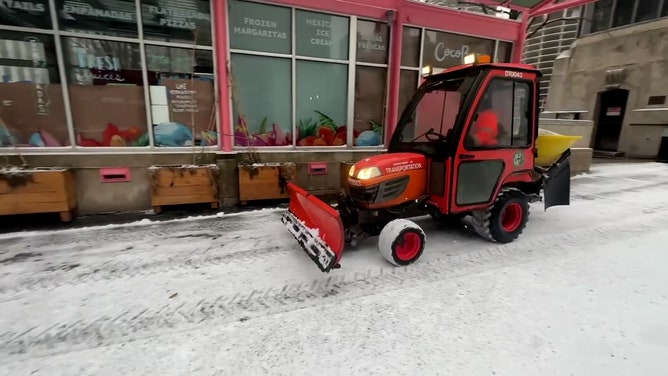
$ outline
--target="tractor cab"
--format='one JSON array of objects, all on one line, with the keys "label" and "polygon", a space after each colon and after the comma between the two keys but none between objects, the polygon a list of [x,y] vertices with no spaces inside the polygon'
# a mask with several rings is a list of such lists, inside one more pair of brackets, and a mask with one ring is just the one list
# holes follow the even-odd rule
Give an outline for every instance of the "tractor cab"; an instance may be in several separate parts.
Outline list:
[{"label": "tractor cab", "polygon": [[429,67],[423,70],[424,80],[403,111],[390,141],[387,153],[417,153],[426,156],[428,176],[426,189],[432,203],[442,212],[465,212],[490,203],[500,185],[521,175],[527,175],[533,171],[535,140],[537,133],[537,79],[541,73],[531,66],[518,64],[492,63],[484,56],[472,55],[469,63],[433,75]]}]

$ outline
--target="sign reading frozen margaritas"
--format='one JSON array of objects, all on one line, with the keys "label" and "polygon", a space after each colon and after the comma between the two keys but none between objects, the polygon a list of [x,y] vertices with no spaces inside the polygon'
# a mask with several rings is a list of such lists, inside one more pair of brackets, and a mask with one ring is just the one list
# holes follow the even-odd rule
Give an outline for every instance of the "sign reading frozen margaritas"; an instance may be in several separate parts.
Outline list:
[{"label": "sign reading frozen margaritas", "polygon": [[291,12],[289,8],[235,0],[229,0],[229,10],[230,48],[237,49],[290,54],[291,52]]}]

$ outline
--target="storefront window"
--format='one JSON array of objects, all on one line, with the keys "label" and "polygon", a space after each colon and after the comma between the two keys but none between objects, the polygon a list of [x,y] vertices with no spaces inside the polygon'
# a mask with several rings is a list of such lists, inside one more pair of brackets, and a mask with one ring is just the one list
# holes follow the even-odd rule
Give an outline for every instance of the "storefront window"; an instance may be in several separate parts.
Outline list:
[{"label": "storefront window", "polygon": [[[356,51],[357,61],[355,77],[355,93],[353,135],[353,146],[377,146],[383,144],[386,110],[387,76],[387,69],[386,65],[389,59],[389,28],[387,23],[362,20],[358,20],[357,27],[357,41]],[[369,66],[363,64],[382,64],[383,66]]]},{"label": "storefront window", "polygon": [[62,95],[61,81],[58,74],[53,36],[23,33],[2,30],[0,38],[0,147],[48,147],[69,146],[69,140]]},{"label": "storefront window", "polygon": [[[419,72],[411,70],[401,70],[400,77],[400,82],[399,105],[398,116],[401,116],[406,106],[412,97],[417,88],[419,76]],[[406,127],[407,129],[406,134],[412,135],[414,131],[412,122]]]},{"label": "storefront window", "polygon": [[237,0],[228,0],[229,16],[230,49],[249,50],[263,52],[291,54],[291,10],[288,8]]},{"label": "storefront window", "polygon": [[423,46],[423,66],[429,65],[435,68],[449,68],[463,64],[463,57],[470,53],[476,53],[492,55],[494,51],[494,46],[495,42],[492,40],[435,31],[426,30]]},{"label": "storefront window", "polygon": [[146,46],[146,52],[148,60],[148,77],[150,88],[151,109],[155,146],[211,146],[217,144],[217,133],[216,129],[213,57],[211,51],[157,46]]},{"label": "storefront window", "polygon": [[498,45],[497,53],[496,56],[496,60],[497,62],[508,63],[512,61],[512,50],[513,44],[509,42],[504,42],[500,41]]},{"label": "storefront window", "polygon": [[591,28],[592,32],[602,31],[609,28],[611,15],[612,13],[613,0],[599,0],[594,3],[594,9],[592,19],[592,26]]},{"label": "storefront window", "polygon": [[145,39],[185,43],[194,43],[198,45],[212,46],[211,30],[210,0],[192,0],[188,1],[174,0],[141,0],[142,8],[143,31]]},{"label": "storefront window", "polygon": [[[291,59],[240,54],[231,54],[231,93],[235,128],[234,135],[236,146],[287,146],[292,145],[292,136],[291,63]],[[327,84],[323,82],[322,89],[331,89]],[[314,83],[319,82],[320,77],[315,77]],[[300,71],[300,76],[308,72]]]},{"label": "storefront window", "polygon": [[[402,69],[400,72],[399,95],[399,101],[398,116],[400,117],[413,94],[417,88],[419,77],[421,46],[421,41],[422,29],[403,26],[401,62],[401,67],[413,67],[419,70],[412,70]],[[414,131],[414,125],[411,123],[406,126],[406,132],[411,135]]]},{"label": "storefront window", "polygon": [[659,13],[659,7],[662,0],[638,0],[635,22],[640,22],[650,20],[656,18]]},{"label": "storefront window", "polygon": [[28,1],[0,1],[0,24],[5,25],[26,27],[35,28],[51,28],[51,21],[49,9],[48,0],[32,0]]},{"label": "storefront window", "polygon": [[349,19],[346,17],[337,16],[321,13],[298,10],[296,12],[296,54],[302,56],[342,60],[347,60],[349,49]]},{"label": "storefront window", "polygon": [[625,1],[617,1],[616,5],[615,5],[612,23],[612,27],[617,27],[625,25],[630,24],[632,20],[635,0],[627,0]]},{"label": "storefront window", "polygon": [[297,105],[296,119],[298,136],[297,141],[297,146],[330,146],[345,145],[347,124],[347,86],[348,66],[344,64],[328,63],[308,61],[297,61],[296,71],[297,75],[296,85]]},{"label": "storefront window", "polygon": [[62,39],[69,84],[71,108],[78,146],[149,146],[149,140],[147,132],[146,104],[145,102],[139,44],[69,37]]},{"label": "storefront window", "polygon": [[419,67],[420,55],[420,49],[421,29],[403,26],[402,43],[401,66],[410,67]]},{"label": "storefront window", "polygon": [[356,71],[355,104],[355,116],[353,144],[357,146],[376,146],[383,143],[385,118],[387,83],[387,68],[363,66],[357,66]]}]

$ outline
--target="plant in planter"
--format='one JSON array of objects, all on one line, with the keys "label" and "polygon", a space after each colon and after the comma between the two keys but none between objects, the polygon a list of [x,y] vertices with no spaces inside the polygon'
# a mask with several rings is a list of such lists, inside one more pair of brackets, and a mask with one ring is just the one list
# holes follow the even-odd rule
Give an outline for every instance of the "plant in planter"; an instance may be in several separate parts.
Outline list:
[{"label": "plant in planter", "polygon": [[[77,206],[77,199],[73,174],[70,169],[58,167],[45,167],[31,168],[23,156],[17,153],[21,163],[18,167],[10,162],[9,155],[5,155],[5,165],[0,168],[0,215],[8,215],[46,213],[59,213],[61,221],[66,222],[73,220]],[[0,116],[0,128],[9,131]],[[18,153],[18,148],[14,145],[15,149]]]},{"label": "plant in planter", "polygon": [[296,178],[296,164],[293,162],[269,163],[248,163],[243,160],[238,163],[239,175],[239,198],[242,204],[248,201],[270,199],[288,198],[287,183]]},{"label": "plant in planter", "polygon": [[197,165],[169,165],[153,166],[149,167],[151,186],[151,204],[156,214],[162,212],[162,206],[197,203],[210,203],[211,208],[218,208],[219,186],[219,167],[215,164],[201,164]]}]

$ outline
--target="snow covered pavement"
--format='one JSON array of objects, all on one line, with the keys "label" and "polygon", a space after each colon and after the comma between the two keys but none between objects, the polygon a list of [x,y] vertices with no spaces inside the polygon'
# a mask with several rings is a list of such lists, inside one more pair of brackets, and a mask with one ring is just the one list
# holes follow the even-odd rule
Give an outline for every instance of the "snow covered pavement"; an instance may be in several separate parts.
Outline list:
[{"label": "snow covered pavement", "polygon": [[668,272],[668,165],[651,163],[593,165],[592,173],[573,178],[572,206],[543,210],[541,203],[533,204],[528,227],[518,241],[504,246],[486,242],[465,228],[442,229],[427,217],[417,221],[427,232],[428,245],[422,258],[414,265],[398,269],[385,261],[376,249],[377,238],[369,239],[362,248],[345,252],[341,268],[328,274],[321,273],[279,221],[282,209],[154,223],[148,222],[60,231],[0,234],[0,375],[259,375],[368,374],[549,375],[666,375],[668,369]]}]

